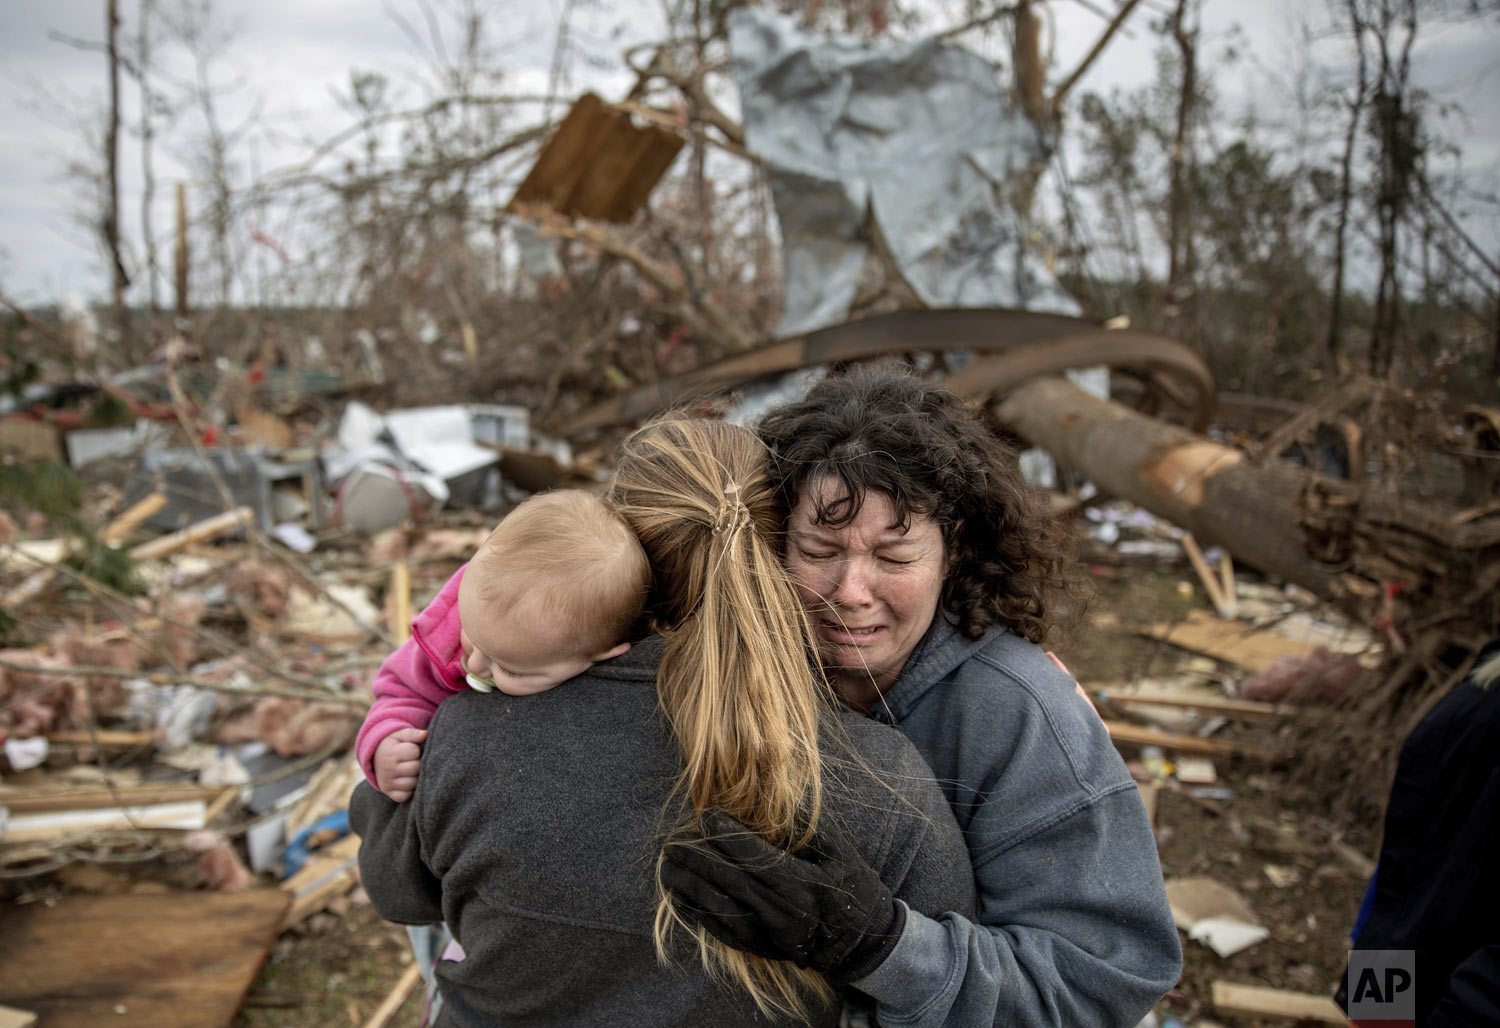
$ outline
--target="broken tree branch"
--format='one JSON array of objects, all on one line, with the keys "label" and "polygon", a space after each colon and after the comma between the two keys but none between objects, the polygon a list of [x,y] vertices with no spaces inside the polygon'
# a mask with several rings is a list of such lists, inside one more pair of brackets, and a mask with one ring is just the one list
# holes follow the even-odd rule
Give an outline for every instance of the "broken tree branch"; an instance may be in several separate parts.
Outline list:
[{"label": "broken tree branch", "polygon": [[[646,254],[637,246],[601,224],[579,220],[569,224],[553,218],[542,219],[540,230],[541,235],[583,241],[602,251],[630,262],[643,276],[669,297],[676,298],[689,291],[680,276],[667,266]],[[750,338],[709,297],[699,297],[697,304],[677,302],[677,313],[696,330],[706,337],[721,342],[736,350],[748,349],[751,344]]]},{"label": "broken tree branch", "polygon": [[1070,91],[1094,63],[1137,5],[1140,0],[1126,0],[1103,31],[1089,52],[1055,90],[1050,102],[1050,107],[1054,121],[1059,118],[1062,104]]}]

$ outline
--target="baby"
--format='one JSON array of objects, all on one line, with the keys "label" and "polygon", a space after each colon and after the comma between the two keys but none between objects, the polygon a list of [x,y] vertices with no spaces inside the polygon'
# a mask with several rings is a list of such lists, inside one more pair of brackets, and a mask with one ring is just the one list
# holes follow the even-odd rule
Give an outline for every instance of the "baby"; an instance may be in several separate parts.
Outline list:
[{"label": "baby", "polygon": [[595,664],[629,650],[628,634],[642,613],[652,573],[637,537],[603,498],[579,490],[563,490],[532,496],[508,514],[412,624],[411,638],[381,663],[373,687],[376,698],[356,738],[356,755],[369,781],[390,799],[403,803],[415,790],[426,727],[439,703],[466,688],[523,696],[545,691]]}]

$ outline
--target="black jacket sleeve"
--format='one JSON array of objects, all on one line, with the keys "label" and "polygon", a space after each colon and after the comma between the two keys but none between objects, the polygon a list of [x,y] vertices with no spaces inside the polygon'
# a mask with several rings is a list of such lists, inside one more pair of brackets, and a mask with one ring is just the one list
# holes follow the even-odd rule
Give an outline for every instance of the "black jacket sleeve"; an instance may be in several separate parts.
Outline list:
[{"label": "black jacket sleeve", "polygon": [[423,862],[416,818],[416,802],[395,803],[365,782],[360,782],[350,800],[350,826],[362,841],[358,858],[362,884],[377,913],[386,920],[403,924],[428,924],[442,921],[441,884]]}]

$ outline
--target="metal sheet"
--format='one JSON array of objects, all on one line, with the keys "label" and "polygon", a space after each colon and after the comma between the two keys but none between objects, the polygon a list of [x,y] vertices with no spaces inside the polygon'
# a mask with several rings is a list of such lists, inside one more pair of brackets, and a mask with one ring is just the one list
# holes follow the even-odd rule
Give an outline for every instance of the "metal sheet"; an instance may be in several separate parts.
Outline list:
[{"label": "metal sheet", "polygon": [[868,220],[873,217],[898,269],[922,301],[932,307],[1012,307],[1077,314],[1078,304],[1026,250],[1026,232],[1003,193],[1023,169],[1046,159],[1036,127],[1011,106],[995,66],[962,47],[933,39],[878,45],[850,38],[823,37],[764,7],[737,7],[730,16],[730,40],[748,148],[765,161],[781,226],[787,283],[786,303],[778,334],[786,335],[834,324],[847,318],[860,270],[870,251]]}]

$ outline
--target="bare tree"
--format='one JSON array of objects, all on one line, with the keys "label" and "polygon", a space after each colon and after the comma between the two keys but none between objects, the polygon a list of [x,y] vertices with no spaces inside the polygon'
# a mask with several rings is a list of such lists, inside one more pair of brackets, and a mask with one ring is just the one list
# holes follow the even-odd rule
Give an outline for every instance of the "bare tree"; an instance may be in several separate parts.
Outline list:
[{"label": "bare tree", "polygon": [[1365,27],[1360,13],[1358,0],[1346,0],[1345,8],[1354,45],[1357,69],[1354,92],[1348,103],[1348,120],[1340,163],[1338,211],[1334,243],[1334,266],[1331,290],[1330,318],[1325,351],[1325,362],[1329,373],[1336,380],[1340,373],[1340,357],[1346,264],[1348,243],[1347,235],[1353,188],[1353,164],[1356,141],[1367,103],[1367,57],[1365,47]]},{"label": "bare tree", "polygon": [[120,334],[121,350],[125,355],[131,352],[131,320],[125,294],[130,282],[123,260],[119,216],[119,181],[118,168],[120,115],[119,92],[120,62],[117,39],[120,24],[116,0],[106,0],[106,47],[109,65],[109,106],[105,145],[106,153],[107,199],[102,230],[112,265],[112,297],[117,329]]},{"label": "bare tree", "polygon": [[142,240],[144,245],[149,310],[154,314],[160,311],[159,287],[160,267],[158,248],[153,226],[153,212],[156,190],[155,168],[153,151],[156,131],[157,100],[151,81],[153,54],[152,17],[156,0],[140,0],[137,17],[134,70],[139,92],[139,125],[142,186],[140,211]]},{"label": "bare tree", "polygon": [[1195,150],[1193,137],[1196,103],[1198,95],[1197,68],[1198,4],[1193,0],[1179,0],[1171,21],[1171,31],[1180,56],[1180,80],[1177,105],[1175,134],[1170,156],[1169,217],[1168,245],[1169,261],[1166,289],[1170,321],[1175,325],[1175,334],[1182,335],[1187,319],[1184,311],[1193,293],[1193,234],[1191,224],[1192,189],[1189,181],[1192,176]]}]

